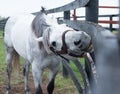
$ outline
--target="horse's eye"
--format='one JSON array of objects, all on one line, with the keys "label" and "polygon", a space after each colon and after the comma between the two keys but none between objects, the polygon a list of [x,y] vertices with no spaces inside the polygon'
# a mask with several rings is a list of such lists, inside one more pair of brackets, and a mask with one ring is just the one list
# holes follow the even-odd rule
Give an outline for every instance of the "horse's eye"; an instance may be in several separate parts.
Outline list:
[{"label": "horse's eye", "polygon": [[77,41],[74,41],[74,43],[76,46],[80,44],[81,42],[81,40]]},{"label": "horse's eye", "polygon": [[54,46],[56,46],[56,42],[54,40],[52,43],[52,46],[56,47]]}]

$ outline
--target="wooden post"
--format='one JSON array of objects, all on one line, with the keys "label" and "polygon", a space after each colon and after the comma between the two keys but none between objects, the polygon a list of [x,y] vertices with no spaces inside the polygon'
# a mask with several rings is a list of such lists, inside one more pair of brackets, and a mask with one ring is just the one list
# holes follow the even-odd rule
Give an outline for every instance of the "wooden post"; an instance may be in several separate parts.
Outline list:
[{"label": "wooden post", "polygon": [[70,20],[70,11],[64,11],[64,19]]}]

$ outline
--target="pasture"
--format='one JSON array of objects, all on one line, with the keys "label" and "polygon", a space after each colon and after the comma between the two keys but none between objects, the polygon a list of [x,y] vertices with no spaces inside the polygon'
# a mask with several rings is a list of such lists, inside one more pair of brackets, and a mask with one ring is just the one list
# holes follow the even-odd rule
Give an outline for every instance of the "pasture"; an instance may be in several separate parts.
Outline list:
[{"label": "pasture", "polygon": [[[65,79],[64,77],[63,79],[62,72],[62,67],[61,69],[55,80],[55,87],[54,94],[78,94],[78,92],[72,80],[70,79],[72,78]],[[5,94],[6,86],[6,69],[5,54],[5,49],[3,39],[3,35],[2,37],[3,32],[1,30],[0,32],[0,94]],[[12,94],[23,94],[25,93],[24,88],[24,84],[23,69],[23,64],[24,60],[21,58],[20,68],[19,73],[19,75],[14,75],[14,72],[12,75]],[[43,75],[44,75],[43,78],[43,92],[46,94],[47,94],[47,90],[46,89],[48,81],[48,68]],[[32,75],[30,70],[29,81],[31,94],[34,94],[35,92],[33,81]],[[72,61],[71,64],[71,65],[73,69],[76,73],[80,80],[82,81],[80,74],[76,67],[73,63]],[[82,60],[83,62],[83,59]]]}]

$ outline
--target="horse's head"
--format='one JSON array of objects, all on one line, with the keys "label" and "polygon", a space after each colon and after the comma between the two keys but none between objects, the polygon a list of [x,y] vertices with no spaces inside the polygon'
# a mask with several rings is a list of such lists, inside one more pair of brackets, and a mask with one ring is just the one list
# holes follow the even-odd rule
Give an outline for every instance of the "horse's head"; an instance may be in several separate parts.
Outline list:
[{"label": "horse's head", "polygon": [[91,37],[86,33],[82,31],[76,31],[67,27],[67,29],[66,29],[63,27],[62,26],[60,30],[60,28],[56,28],[56,32],[51,32],[49,43],[50,43],[50,47],[54,49],[56,51],[62,54],[68,54],[69,52],[76,51],[82,51],[87,52],[91,50],[92,49],[91,44]]}]

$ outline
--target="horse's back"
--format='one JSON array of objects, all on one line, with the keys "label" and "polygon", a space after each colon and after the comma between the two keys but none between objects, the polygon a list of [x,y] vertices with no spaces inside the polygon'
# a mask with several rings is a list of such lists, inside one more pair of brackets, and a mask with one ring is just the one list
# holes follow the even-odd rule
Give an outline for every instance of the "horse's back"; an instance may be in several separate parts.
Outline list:
[{"label": "horse's back", "polygon": [[[9,42],[10,45],[8,46],[12,46],[11,39],[11,34],[13,30],[15,25],[21,20],[21,21],[25,21],[25,18],[28,16],[30,19],[34,16],[30,14],[24,15],[26,14],[22,15],[24,14],[20,15],[18,15],[10,17],[6,23],[4,31],[5,35],[4,39],[5,39],[5,44],[6,43],[9,41]],[[25,25],[21,23],[23,26]],[[8,40],[6,40],[6,39],[10,39]],[[19,27],[21,27],[20,25]]]},{"label": "horse's back", "polygon": [[26,46],[28,45],[27,40],[28,42],[28,36],[31,31],[31,25],[32,21],[34,18],[35,17],[31,14],[26,14],[28,15],[20,15],[14,16],[8,19],[8,20],[5,27],[5,33],[4,40],[6,45],[10,47],[12,47],[21,55],[23,55],[23,57],[26,56]]},{"label": "horse's back", "polygon": [[11,35],[12,29],[18,19],[18,17],[10,17],[6,23],[4,31],[5,36],[4,37],[5,44],[6,44],[11,47],[12,46]]}]

